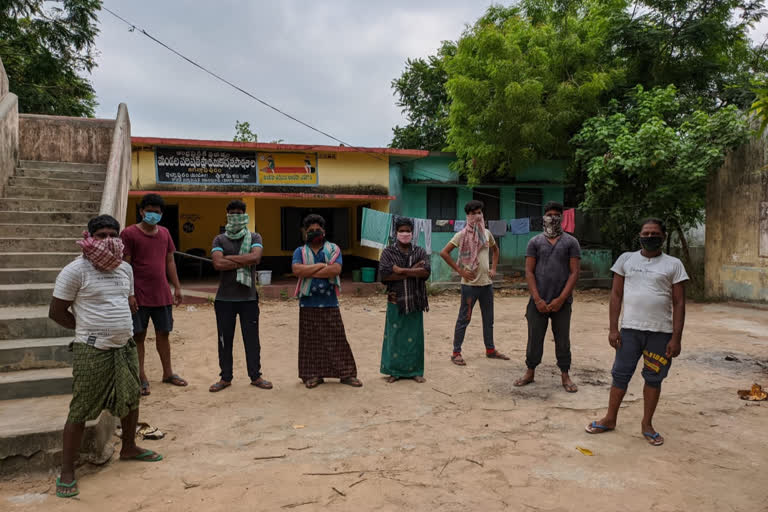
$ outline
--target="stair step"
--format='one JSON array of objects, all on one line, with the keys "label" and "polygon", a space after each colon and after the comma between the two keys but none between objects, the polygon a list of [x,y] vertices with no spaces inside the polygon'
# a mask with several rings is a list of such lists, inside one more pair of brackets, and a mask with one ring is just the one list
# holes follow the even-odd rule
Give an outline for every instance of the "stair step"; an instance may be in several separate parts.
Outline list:
[{"label": "stair step", "polygon": [[75,242],[81,238],[0,238],[0,253],[13,252],[64,252],[68,250],[76,250],[78,247]]},{"label": "stair step", "polygon": [[[81,190],[68,188],[51,188],[10,186],[5,189],[4,193],[6,197],[40,199],[48,199],[72,201],[86,201],[101,202],[102,191]],[[64,182],[67,180],[57,180]]]},{"label": "stair step", "polygon": [[13,187],[55,188],[54,189],[62,188],[93,191],[103,191],[104,186],[104,182],[100,180],[91,181],[87,180],[60,179],[54,178],[38,178],[18,176],[12,176],[9,180],[9,185]]},{"label": "stair step", "polygon": [[15,176],[32,178],[45,179],[76,180],[98,181],[103,182],[106,178],[106,172],[91,172],[77,171],[51,170],[37,169],[17,168],[15,171]]},{"label": "stair step", "polygon": [[[95,215],[98,211],[100,206],[100,202],[92,201],[75,201],[21,198],[11,198],[7,197],[0,199],[0,210],[20,211],[61,212],[59,211],[80,212],[87,212]],[[16,220],[22,220],[21,218]]]},{"label": "stair step", "polygon": [[71,394],[72,388],[72,367],[61,368],[26,370],[0,373],[0,400],[11,400],[65,394]]},{"label": "stair step", "polygon": [[0,268],[0,285],[5,284],[26,284],[38,282],[39,283],[54,283],[61,269],[57,268],[16,268],[4,269]]},{"label": "stair step", "polygon": [[71,366],[72,360],[72,354],[67,348],[72,341],[73,337],[63,337],[61,338],[43,338],[10,340],[0,341],[0,372],[27,370],[32,369],[55,368]]},{"label": "stair step", "polygon": [[[4,253],[0,257],[0,268],[62,268],[79,256],[82,252],[10,252]],[[78,246],[72,246],[73,251]]]},{"label": "stair step", "polygon": [[12,340],[22,338],[73,337],[74,331],[61,327],[48,317],[48,305],[39,306],[13,307],[0,308],[0,340]]},{"label": "stair step", "polygon": [[[70,397],[66,395],[3,401],[3,413],[0,417],[0,476],[8,476],[24,472],[37,471],[47,473],[61,465],[61,457],[63,428],[68,414]],[[113,447],[111,442],[118,420],[105,411],[97,420],[86,423],[84,436],[80,451],[80,462],[104,463],[112,454]]]},{"label": "stair step", "polygon": [[80,238],[86,226],[75,224],[70,225],[66,224],[6,224],[0,223],[0,237],[5,238],[17,238],[21,237],[32,238]]},{"label": "stair step", "polygon": [[4,211],[0,208],[0,223],[5,224],[36,225],[42,224],[73,225],[78,225],[85,229],[89,220],[95,216],[93,212],[68,212],[64,211],[52,212],[30,211]]},{"label": "stair step", "polygon": [[9,306],[36,305],[42,305],[50,303],[54,287],[54,283],[32,283],[28,284],[12,284],[0,285],[0,307]]},{"label": "stair step", "polygon": [[90,172],[100,172],[105,173],[107,168],[106,164],[79,163],[75,162],[60,162],[46,161],[24,160],[20,160],[18,167],[22,168],[52,170],[80,170]]}]

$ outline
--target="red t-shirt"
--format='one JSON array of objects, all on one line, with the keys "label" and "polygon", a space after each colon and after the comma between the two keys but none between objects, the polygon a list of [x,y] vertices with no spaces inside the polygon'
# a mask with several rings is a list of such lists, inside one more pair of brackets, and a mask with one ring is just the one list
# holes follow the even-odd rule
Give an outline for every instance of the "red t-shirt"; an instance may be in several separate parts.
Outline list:
[{"label": "red t-shirt", "polygon": [[166,228],[158,225],[158,231],[153,235],[146,234],[136,225],[131,225],[123,230],[120,236],[124,243],[125,249],[125,255],[130,257],[131,265],[133,269],[135,294],[139,306],[152,307],[166,306],[174,304],[166,274],[166,259],[168,253],[173,253],[176,249],[170,234]]}]

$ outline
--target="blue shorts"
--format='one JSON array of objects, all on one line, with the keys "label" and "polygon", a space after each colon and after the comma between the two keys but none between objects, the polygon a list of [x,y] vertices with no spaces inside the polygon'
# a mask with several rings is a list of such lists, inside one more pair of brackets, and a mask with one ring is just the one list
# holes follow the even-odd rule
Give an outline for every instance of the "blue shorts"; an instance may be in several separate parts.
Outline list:
[{"label": "blue shorts", "polygon": [[156,332],[171,332],[173,329],[173,319],[172,310],[173,306],[169,305],[168,306],[150,307],[140,306],[138,311],[133,316],[133,323],[134,335],[142,334],[147,331],[150,317],[154,326]]},{"label": "blue shorts", "polygon": [[638,360],[643,356],[643,364],[642,377],[649,386],[659,388],[668,374],[672,360],[666,357],[666,348],[673,334],[660,332],[643,331],[631,329],[620,329],[621,343],[617,350],[612,371],[613,381],[613,386],[622,389],[626,389],[636,369]]}]

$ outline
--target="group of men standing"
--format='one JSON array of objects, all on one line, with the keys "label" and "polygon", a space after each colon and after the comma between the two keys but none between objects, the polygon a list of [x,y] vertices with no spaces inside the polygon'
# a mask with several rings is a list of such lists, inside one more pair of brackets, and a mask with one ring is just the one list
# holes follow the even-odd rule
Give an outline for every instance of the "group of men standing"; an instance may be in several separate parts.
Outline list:
[{"label": "group of men standing", "polygon": [[[121,419],[124,437],[120,457],[148,462],[163,460],[160,454],[136,446],[134,433],[138,419],[139,397],[151,393],[144,367],[146,333],[151,318],[163,370],[162,382],[183,387],[188,383],[172,370],[169,335],[173,328],[172,307],[183,300],[173,256],[175,248],[169,232],[159,225],[165,203],[158,194],[147,194],[139,205],[142,221],[120,232],[119,222],[104,214],[91,220],[81,242],[82,255],[64,268],[57,279],[49,316],[63,326],[74,329],[73,396],[65,429],[62,474],[57,480],[57,496],[72,497],[79,493],[73,469],[86,421],[96,419],[104,408]],[[643,357],[645,413],[640,430],[652,446],[664,442],[651,423],[672,358],[679,355],[685,312],[684,283],[688,278],[680,260],[660,252],[666,233],[663,221],[650,218],[642,223],[639,240],[642,250],[622,254],[613,267],[614,276],[609,319],[609,343],[616,351],[607,416],[586,426],[587,433],[598,434],[615,429],[618,410],[639,358]],[[315,388],[330,377],[352,387],[361,387],[354,356],[347,340],[338,300],[343,259],[340,247],[326,239],[325,220],[314,213],[303,220],[304,244],[293,252],[292,271],[298,279],[295,296],[300,300],[298,373],[306,388]],[[571,394],[579,390],[568,374],[571,368],[570,325],[574,289],[579,276],[580,248],[577,239],[562,230],[563,205],[553,202],[545,206],[544,231],[530,240],[526,253],[526,276],[530,297],[525,314],[528,326],[525,374],[513,383],[516,387],[534,383],[536,367],[541,363],[545,337],[550,321],[555,340],[555,353],[564,389]],[[246,204],[236,199],[226,207],[226,230],[214,239],[211,254],[214,268],[221,273],[215,304],[220,377],[208,390],[216,393],[231,386],[233,378],[233,340],[239,316],[250,384],[262,389],[272,389],[272,384],[262,377],[260,356],[259,305],[255,267],[262,261],[263,243],[260,234],[250,231]],[[413,241],[413,220],[397,217],[394,241],[382,252],[378,274],[387,287],[387,305],[380,370],[391,384],[403,378],[424,382],[424,313],[429,310],[426,282],[432,270],[427,252]],[[509,360],[495,348],[493,283],[499,258],[499,248],[485,224],[482,201],[470,201],[465,207],[467,226],[456,234],[439,254],[462,277],[461,299],[454,334],[451,362],[465,367],[462,346],[475,304],[480,303],[484,343],[488,359]],[[450,255],[458,248],[458,260]]]}]

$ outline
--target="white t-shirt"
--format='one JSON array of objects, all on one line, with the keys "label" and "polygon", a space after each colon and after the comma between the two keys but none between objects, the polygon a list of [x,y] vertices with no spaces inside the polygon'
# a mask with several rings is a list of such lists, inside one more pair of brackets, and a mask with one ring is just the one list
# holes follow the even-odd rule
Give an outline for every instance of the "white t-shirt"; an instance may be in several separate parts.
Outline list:
[{"label": "white t-shirt", "polygon": [[113,271],[105,272],[99,271],[87,260],[80,256],[64,268],[57,277],[53,294],[55,298],[72,302],[72,311],[76,320],[75,342],[84,343],[103,350],[123,347],[133,335],[133,324],[128,298],[134,294],[133,273],[131,266],[125,262]]},{"label": "white t-shirt", "polygon": [[623,253],[610,270],[625,277],[624,286],[622,328],[656,332],[673,333],[673,309],[672,286],[689,279],[682,262],[678,259],[663,253],[659,257],[649,258],[642,256],[641,251]]}]

